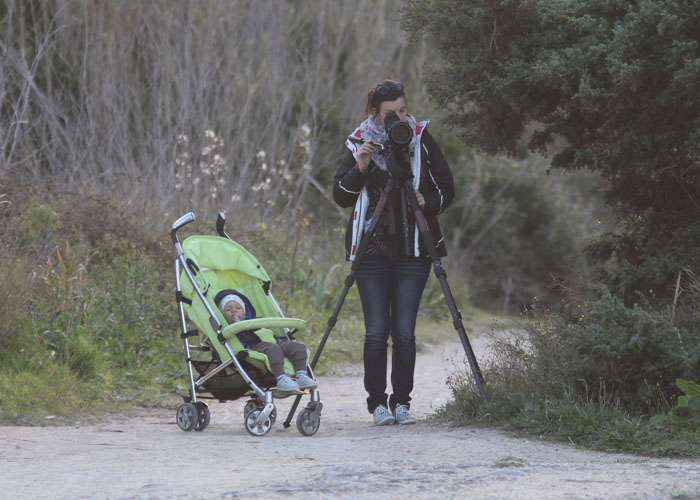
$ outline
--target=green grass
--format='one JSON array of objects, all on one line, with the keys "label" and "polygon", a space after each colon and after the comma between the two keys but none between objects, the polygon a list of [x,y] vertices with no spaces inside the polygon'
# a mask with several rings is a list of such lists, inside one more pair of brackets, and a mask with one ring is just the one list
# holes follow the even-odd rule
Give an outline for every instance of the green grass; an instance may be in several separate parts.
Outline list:
[{"label": "green grass", "polygon": [[484,408],[478,415],[467,416],[454,401],[441,411],[439,416],[460,425],[494,426],[511,431],[519,435],[568,443],[590,449],[611,452],[622,452],[653,456],[665,456],[696,457],[700,456],[700,432],[686,429],[658,428],[649,418],[642,416],[633,416],[612,404],[605,405],[595,402],[564,399],[548,399],[525,402],[516,414],[506,417],[501,416],[502,408],[497,401]]},{"label": "green grass", "polygon": [[13,203],[3,205],[0,214],[0,232],[5,235],[1,249],[5,257],[0,264],[0,312],[6,327],[0,331],[0,422],[55,422],[129,410],[130,405],[159,404],[171,398],[183,365],[175,325],[168,248],[138,224],[134,218],[122,213],[107,200],[78,194],[54,196],[35,187],[33,197],[22,196],[29,191],[18,185],[17,192],[9,192],[7,197]]}]

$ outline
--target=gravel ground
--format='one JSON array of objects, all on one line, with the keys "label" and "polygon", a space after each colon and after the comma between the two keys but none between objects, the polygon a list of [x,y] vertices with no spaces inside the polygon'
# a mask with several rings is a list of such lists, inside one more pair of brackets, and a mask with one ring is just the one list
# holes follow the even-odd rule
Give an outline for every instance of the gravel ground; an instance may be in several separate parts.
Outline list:
[{"label": "gravel ground", "polygon": [[[211,404],[211,424],[204,432],[183,432],[176,426],[173,409],[150,411],[134,417],[114,418],[94,424],[76,424],[59,427],[0,427],[0,497],[16,499],[227,499],[245,498],[382,499],[402,498],[419,499],[537,499],[544,498],[589,499],[700,499],[700,460],[652,458],[586,451],[572,445],[554,444],[513,437],[497,430],[450,427],[427,418],[451,396],[444,379],[453,364],[443,359],[464,359],[460,344],[448,344],[426,349],[418,355],[412,412],[420,419],[417,425],[374,427],[365,408],[362,379],[359,373],[341,377],[318,377],[324,407],[319,432],[311,437],[300,436],[294,424],[286,430],[282,425],[293,399],[277,400],[278,422],[265,437],[249,436],[243,425],[243,401]],[[482,346],[475,342],[477,356]]]}]

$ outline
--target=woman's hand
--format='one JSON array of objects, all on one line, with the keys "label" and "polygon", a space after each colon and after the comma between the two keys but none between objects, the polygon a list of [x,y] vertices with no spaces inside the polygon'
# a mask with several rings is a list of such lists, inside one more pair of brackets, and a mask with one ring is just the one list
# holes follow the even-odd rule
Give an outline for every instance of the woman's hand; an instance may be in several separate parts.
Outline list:
[{"label": "woman's hand", "polygon": [[358,168],[363,173],[368,169],[370,162],[372,153],[374,149],[374,145],[371,141],[367,141],[359,148],[355,154],[355,158],[357,162]]},{"label": "woman's hand", "polygon": [[426,204],[425,200],[423,196],[418,189],[415,189],[415,193],[418,204],[421,209],[423,209],[424,208]]}]

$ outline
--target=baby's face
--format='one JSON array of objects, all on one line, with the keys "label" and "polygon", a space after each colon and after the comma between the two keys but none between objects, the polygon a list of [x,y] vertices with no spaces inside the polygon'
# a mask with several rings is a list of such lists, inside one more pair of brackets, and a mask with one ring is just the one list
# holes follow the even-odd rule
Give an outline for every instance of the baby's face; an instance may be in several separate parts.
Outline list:
[{"label": "baby's face", "polygon": [[230,324],[232,324],[242,320],[245,318],[245,311],[243,307],[236,301],[231,300],[226,303],[222,312],[226,321]]}]

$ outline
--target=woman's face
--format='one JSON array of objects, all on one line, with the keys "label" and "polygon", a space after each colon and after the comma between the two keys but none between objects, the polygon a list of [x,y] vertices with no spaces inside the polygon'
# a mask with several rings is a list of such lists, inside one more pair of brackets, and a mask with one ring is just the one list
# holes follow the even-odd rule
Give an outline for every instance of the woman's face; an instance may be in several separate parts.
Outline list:
[{"label": "woman's face", "polygon": [[405,97],[402,96],[392,101],[384,101],[380,102],[378,111],[375,111],[375,116],[383,125],[387,113],[390,111],[394,111],[398,116],[401,121],[405,121],[407,114],[407,109]]}]

